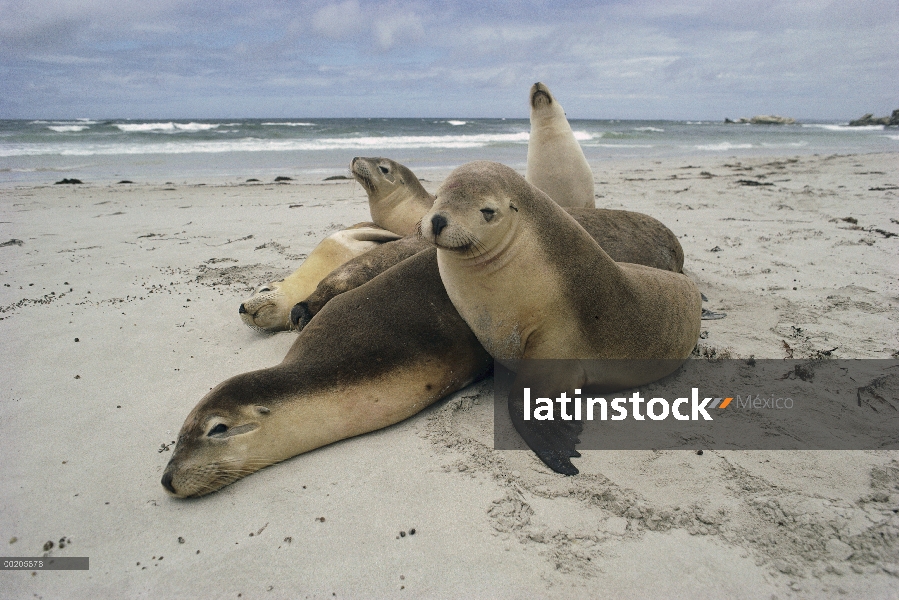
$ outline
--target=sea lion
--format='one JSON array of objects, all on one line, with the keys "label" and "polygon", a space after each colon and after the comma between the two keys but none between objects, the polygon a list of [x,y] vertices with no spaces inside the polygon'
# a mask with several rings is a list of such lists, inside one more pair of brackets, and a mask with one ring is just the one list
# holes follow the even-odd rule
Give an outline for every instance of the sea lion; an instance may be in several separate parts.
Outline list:
[{"label": "sea lion", "polygon": [[290,310],[294,305],[307,297],[325,276],[348,260],[373,248],[387,241],[398,239],[399,235],[367,222],[357,224],[347,229],[339,231],[325,238],[309,255],[299,268],[282,280],[264,284],[256,289],[253,296],[242,303],[239,308],[239,313],[244,323],[254,329],[270,332],[286,330],[290,328]]},{"label": "sea lion", "polygon": [[161,483],[172,495],[183,497],[205,495],[266,466],[325,445],[397,423],[488,373],[493,362],[450,303],[436,267],[436,252],[431,247],[394,266],[371,281],[330,301],[299,335],[281,364],[228,379],[208,393],[188,416],[179,433],[174,453],[164,472]]},{"label": "sea lion", "polygon": [[[620,210],[577,208],[564,209],[591,235],[616,262],[630,262],[681,273],[684,259],[683,251],[675,235],[659,221],[641,213]],[[411,236],[400,240],[388,242],[348,261],[330,273],[307,298],[294,306],[290,314],[291,327],[300,331],[331,298],[363,284],[394,265],[422,250],[431,247],[431,243],[418,236]]]},{"label": "sea lion", "polygon": [[[583,165],[590,190],[589,207],[558,203],[566,208],[589,232],[615,261],[636,263],[677,272],[682,270],[684,257],[682,248],[676,236],[662,223],[653,217],[632,211],[594,208],[592,174],[585,160]],[[368,194],[372,219],[377,225],[401,235],[417,234],[419,222],[434,204],[434,197],[425,190],[415,174],[405,166],[387,158],[357,158],[351,162],[351,170]],[[574,176],[572,180],[585,184],[583,176]],[[555,160],[545,153],[544,159],[555,165]],[[543,90],[548,91],[542,84],[534,84]],[[528,173],[532,173],[529,162]],[[572,142],[578,147],[572,136]]]},{"label": "sea lion", "polygon": [[354,178],[362,185],[368,196],[371,216],[375,224],[395,233],[405,236],[415,233],[420,217],[433,205],[433,196],[426,191],[412,171],[403,165],[390,159],[378,157],[373,158],[357,157],[351,161],[350,168]]},{"label": "sea lion", "polygon": [[[627,263],[616,263],[574,219],[546,195],[507,166],[483,161],[459,166],[441,186],[432,210],[421,222],[422,235],[438,248],[437,259],[440,275],[451,301],[487,351],[499,362],[518,374],[508,401],[513,424],[531,448],[551,469],[570,475],[578,472],[570,462],[581,426],[578,422],[538,430],[535,421],[522,421],[521,397],[516,391],[528,387],[543,395],[590,387],[613,391],[652,382],[674,371],[692,352],[700,333],[701,297],[696,285],[683,274]],[[519,361],[533,359],[576,359],[563,368],[541,372],[518,370]],[[620,369],[593,368],[600,362],[621,359],[644,361],[632,370],[625,361]]]},{"label": "sea lion", "polygon": [[530,120],[531,128],[528,147],[526,179],[563,207],[595,207],[594,184],[593,174],[580,145],[576,139],[562,107],[544,84],[537,82],[530,88]]}]

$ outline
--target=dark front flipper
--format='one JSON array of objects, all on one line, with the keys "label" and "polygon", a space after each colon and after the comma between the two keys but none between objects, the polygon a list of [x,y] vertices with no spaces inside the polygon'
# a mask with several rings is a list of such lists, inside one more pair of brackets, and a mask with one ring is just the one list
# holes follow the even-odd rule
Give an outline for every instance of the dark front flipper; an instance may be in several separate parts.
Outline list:
[{"label": "dark front flipper", "polygon": [[310,310],[306,301],[298,303],[291,310],[290,317],[291,327],[299,331],[304,328],[312,318],[313,314]]},{"label": "dark front flipper", "polygon": [[571,463],[570,458],[582,456],[575,448],[579,441],[578,436],[582,429],[582,423],[578,421],[525,421],[522,417],[522,398],[509,395],[509,410],[513,425],[525,442],[535,453],[540,460],[555,472],[566,475],[576,475],[580,471]]},{"label": "dark front flipper", "polygon": [[[555,472],[567,475],[577,475],[579,471],[569,459],[582,456],[575,448],[580,441],[578,437],[583,428],[583,422],[573,418],[573,403],[568,403],[566,411],[571,420],[564,419],[556,399],[565,391],[570,399],[575,389],[580,388],[583,377],[579,370],[571,367],[571,361],[522,361],[526,366],[521,366],[508,396],[508,408],[512,424],[526,443],[545,464]],[[553,407],[552,420],[537,420],[534,413],[537,398],[549,398]],[[524,388],[529,388],[530,404],[530,419],[525,421]]]},{"label": "dark front flipper", "polygon": [[431,248],[430,244],[421,238],[408,237],[391,242],[384,243],[350,260],[333,271],[319,282],[317,289],[302,302],[294,306],[291,312],[290,320],[293,327],[301,330],[330,300],[339,295],[363,285],[388,269],[423,250]]}]

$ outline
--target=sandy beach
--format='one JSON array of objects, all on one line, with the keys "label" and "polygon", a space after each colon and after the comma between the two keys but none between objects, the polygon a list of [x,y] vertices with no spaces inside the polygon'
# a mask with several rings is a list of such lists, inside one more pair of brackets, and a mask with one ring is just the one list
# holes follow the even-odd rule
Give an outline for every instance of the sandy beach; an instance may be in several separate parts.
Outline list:
[{"label": "sandy beach", "polygon": [[[38,185],[0,187],[0,334],[2,341],[0,536],[4,556],[88,556],[90,571],[2,571],[0,596],[12,598],[596,598],[899,598],[899,451],[585,451],[576,477],[555,475],[530,452],[493,450],[493,402],[491,381],[480,382],[390,428],[343,441],[270,467],[198,500],[169,498],[159,481],[185,416],[207,391],[231,375],[280,363],[297,334],[264,335],[243,325],[237,308],[258,284],[290,274],[325,235],[369,218],[366,195],[355,181],[300,178],[277,184],[250,171],[234,180]],[[813,358],[828,350],[834,358],[896,358],[899,348],[899,154],[747,157],[593,162],[598,206],[641,211],[661,220],[678,236],[686,254],[685,269],[724,319],[703,322],[699,354],[740,358]],[[447,173],[426,172],[424,186],[433,193]]]}]

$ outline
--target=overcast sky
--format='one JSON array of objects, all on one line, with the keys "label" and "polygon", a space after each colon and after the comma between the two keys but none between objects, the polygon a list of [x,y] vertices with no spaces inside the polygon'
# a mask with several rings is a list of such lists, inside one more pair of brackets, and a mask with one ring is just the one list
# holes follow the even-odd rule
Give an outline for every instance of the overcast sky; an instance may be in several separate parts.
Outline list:
[{"label": "overcast sky", "polygon": [[592,2],[464,1],[271,0],[0,0],[0,118],[456,117],[527,117],[527,91],[534,81],[544,81],[559,98],[570,118],[635,118],[710,119],[771,114],[817,119],[851,119],[869,111],[884,116],[899,107],[899,0],[797,0],[793,2],[704,0],[631,0]]}]

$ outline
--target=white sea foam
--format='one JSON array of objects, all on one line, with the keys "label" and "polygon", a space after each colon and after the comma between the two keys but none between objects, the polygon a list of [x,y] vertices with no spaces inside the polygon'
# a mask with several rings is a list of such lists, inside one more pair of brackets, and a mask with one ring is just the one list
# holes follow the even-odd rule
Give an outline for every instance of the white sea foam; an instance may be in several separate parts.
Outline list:
[{"label": "white sea foam", "polygon": [[798,142],[792,142],[774,143],[770,143],[762,142],[760,146],[767,148],[795,148],[804,147],[808,145],[808,143],[804,141]]},{"label": "white sea foam", "polygon": [[301,127],[314,126],[316,123],[306,122],[265,122],[261,125],[268,126],[278,126]]},{"label": "white sea foam", "polygon": [[79,132],[90,128],[88,125],[58,125],[56,126],[48,126],[48,129],[52,130],[56,132],[64,133],[69,132]]},{"label": "white sea foam", "polygon": [[899,135],[886,135],[882,137],[884,137],[894,140],[899,140]]},{"label": "white sea foam", "polygon": [[587,132],[583,131],[573,131],[574,136],[576,140],[581,141],[588,141],[593,139],[593,135]]},{"label": "white sea foam", "polygon": [[458,126],[467,124],[467,121],[457,120],[449,120],[445,122],[447,123],[454,126]]},{"label": "white sea foam", "polygon": [[855,126],[832,124],[803,124],[802,127],[813,128],[821,128],[830,131],[879,131],[884,129],[885,125],[877,125]]},{"label": "white sea foam", "polygon": [[634,128],[634,131],[647,132],[663,132],[666,130],[659,128],[652,127],[646,126],[648,127],[640,127]]},{"label": "white sea foam", "polygon": [[399,136],[385,137],[379,136],[343,138],[296,139],[292,140],[247,138],[237,140],[122,144],[80,144],[76,146],[67,144],[12,144],[0,147],[0,157],[50,155],[82,156],[101,155],[178,154],[199,153],[313,151],[383,149],[448,148],[455,149],[476,148],[499,143],[528,143],[529,132],[506,134],[485,134],[450,136]]},{"label": "white sea foam", "polygon": [[598,143],[589,144],[590,147],[611,148],[629,149],[630,148],[654,148],[654,145],[640,144],[620,144]]},{"label": "white sea foam", "polygon": [[701,145],[697,145],[696,148],[700,150],[715,151],[727,151],[737,149],[745,149],[754,148],[753,144],[734,144],[730,142],[722,142],[724,143]]},{"label": "white sea foam", "polygon": [[164,123],[147,123],[125,124],[116,124],[115,126],[124,132],[130,133],[137,132],[175,132],[182,131],[191,132],[212,130],[218,128],[221,124],[189,123],[181,123],[168,122]]}]

